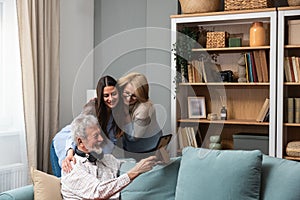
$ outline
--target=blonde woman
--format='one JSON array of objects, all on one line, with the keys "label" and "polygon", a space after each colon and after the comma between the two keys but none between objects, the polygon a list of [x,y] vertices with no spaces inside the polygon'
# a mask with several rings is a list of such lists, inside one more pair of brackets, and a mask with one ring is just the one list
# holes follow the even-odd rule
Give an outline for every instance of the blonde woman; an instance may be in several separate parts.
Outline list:
[{"label": "blonde woman", "polygon": [[155,108],[152,103],[149,99],[149,87],[148,82],[146,78],[143,74],[137,73],[131,73],[119,79],[118,84],[120,86],[124,102],[127,115],[123,118],[123,122],[127,122],[125,126],[123,126],[124,132],[127,133],[123,135],[123,149],[129,152],[139,153],[143,153],[150,152],[154,151],[158,141],[162,133],[161,129],[157,122]]}]

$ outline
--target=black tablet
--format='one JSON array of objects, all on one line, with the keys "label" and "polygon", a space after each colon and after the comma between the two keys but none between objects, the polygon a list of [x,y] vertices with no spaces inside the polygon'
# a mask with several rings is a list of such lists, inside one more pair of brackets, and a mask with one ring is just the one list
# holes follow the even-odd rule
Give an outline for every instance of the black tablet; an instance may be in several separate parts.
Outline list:
[{"label": "black tablet", "polygon": [[163,147],[167,146],[170,141],[171,141],[172,135],[173,134],[167,134],[169,135],[164,135],[160,137],[156,147],[156,150],[158,150]]}]

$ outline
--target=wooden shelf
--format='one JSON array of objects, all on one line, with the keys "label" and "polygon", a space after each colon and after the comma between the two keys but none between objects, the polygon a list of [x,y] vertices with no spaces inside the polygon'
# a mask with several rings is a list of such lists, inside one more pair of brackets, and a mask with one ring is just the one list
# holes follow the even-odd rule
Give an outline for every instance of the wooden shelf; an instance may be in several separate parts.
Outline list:
[{"label": "wooden shelf", "polygon": [[278,7],[278,11],[285,11],[292,10],[296,10],[300,9],[300,6],[291,6],[287,7]]},{"label": "wooden shelf", "polygon": [[216,52],[225,52],[230,51],[228,52],[236,51],[240,51],[238,52],[242,51],[257,50],[266,49],[270,49],[270,46],[264,46],[252,47],[246,46],[248,47],[244,46],[246,47],[232,47],[216,48],[196,48],[191,50],[194,52],[213,52],[211,51]]},{"label": "wooden shelf", "polygon": [[300,124],[298,123],[285,123],[282,125],[286,126],[293,127],[300,127]]},{"label": "wooden shelf", "polygon": [[[227,82],[219,82],[221,83],[216,82],[213,82],[209,83],[179,83],[180,86],[268,86],[271,84],[269,83],[260,83],[256,82],[250,83],[246,83],[230,82],[231,83]],[[299,82],[298,84],[300,84]]]},{"label": "wooden shelf", "polygon": [[300,45],[285,45],[284,48],[287,49],[295,49],[300,48]]},{"label": "wooden shelf", "polygon": [[185,123],[199,123],[216,124],[220,124],[237,125],[253,125],[258,126],[256,125],[263,126],[268,126],[269,124],[269,122],[257,122],[254,120],[214,120],[200,119],[179,119],[178,122]]},{"label": "wooden shelf", "polygon": [[259,9],[243,10],[229,11],[211,12],[203,13],[187,14],[171,15],[170,18],[180,18],[191,17],[208,16],[222,15],[235,14],[253,13],[258,12],[263,12],[276,11],[276,8],[262,8],[264,9]]},{"label": "wooden shelf", "polygon": [[285,82],[284,85],[289,86],[300,86],[300,83],[298,82]]},{"label": "wooden shelf", "polygon": [[285,159],[289,160],[300,161],[300,157],[294,157],[288,156],[284,156]]}]

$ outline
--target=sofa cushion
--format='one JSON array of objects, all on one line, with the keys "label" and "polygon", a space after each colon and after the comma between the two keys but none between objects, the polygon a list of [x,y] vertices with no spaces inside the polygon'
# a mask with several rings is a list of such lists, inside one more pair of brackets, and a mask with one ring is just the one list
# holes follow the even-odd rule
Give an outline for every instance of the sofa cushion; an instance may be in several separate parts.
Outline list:
[{"label": "sofa cushion", "polygon": [[18,188],[3,192],[0,195],[0,200],[33,200],[34,198],[33,191],[33,187],[32,185],[28,185],[26,186],[20,187]]},{"label": "sofa cushion", "polygon": [[61,190],[60,179],[55,176],[51,175],[35,169],[32,166],[31,171],[31,175],[34,187],[34,197],[35,199],[52,200],[58,200],[62,199],[62,198],[60,190]]},{"label": "sofa cushion", "polygon": [[[177,179],[177,176],[180,164],[180,157],[176,158],[172,158],[170,163],[166,165],[159,165],[155,166],[152,170],[141,175],[134,179],[132,183],[131,183],[121,191],[122,200],[131,200],[136,199],[151,200],[156,199],[171,200],[175,200],[175,191]],[[121,167],[120,172],[121,174],[125,173],[136,164],[132,162],[125,162]]]},{"label": "sofa cushion", "polygon": [[272,157],[264,155],[263,157],[262,176],[262,193],[261,195],[263,200],[300,200],[300,164],[299,162],[282,159]]},{"label": "sofa cushion", "polygon": [[257,150],[253,151],[214,150],[203,149],[199,148],[188,147],[183,149],[183,153],[179,171],[175,198],[176,200],[197,199],[212,199],[216,200],[233,199],[237,199],[250,200],[259,199],[260,193],[261,170],[262,160],[262,156],[261,152]]}]

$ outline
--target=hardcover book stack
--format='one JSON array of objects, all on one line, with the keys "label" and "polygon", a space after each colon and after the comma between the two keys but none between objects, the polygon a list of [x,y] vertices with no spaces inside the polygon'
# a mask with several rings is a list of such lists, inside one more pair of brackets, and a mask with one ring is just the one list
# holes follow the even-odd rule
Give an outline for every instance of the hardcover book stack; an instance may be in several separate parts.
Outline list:
[{"label": "hardcover book stack", "polygon": [[[197,138],[196,140],[196,135],[198,135],[195,129],[197,130],[197,127],[179,127],[178,130],[178,137],[179,149],[183,149],[185,147],[190,146],[198,148],[196,147],[198,147]],[[200,138],[200,133],[199,136]]]},{"label": "hardcover book stack", "polygon": [[294,98],[290,97],[288,98],[287,99],[287,106],[286,110],[287,120],[288,123],[300,123],[300,98]]},{"label": "hardcover book stack", "polygon": [[292,56],[290,57],[285,57],[284,63],[284,67],[285,75],[286,82],[300,82],[300,57]]},{"label": "hardcover book stack", "polygon": [[188,75],[187,78],[187,82],[192,83],[201,83],[216,82],[220,82],[222,81],[221,78],[219,71],[218,66],[214,64],[206,62],[206,63],[202,60],[194,60],[189,63],[188,66],[187,71]]},{"label": "hardcover book stack", "polygon": [[269,73],[266,54],[265,50],[256,50],[254,51],[245,53],[244,56],[245,56],[246,70],[246,77],[248,82],[269,82]]}]

